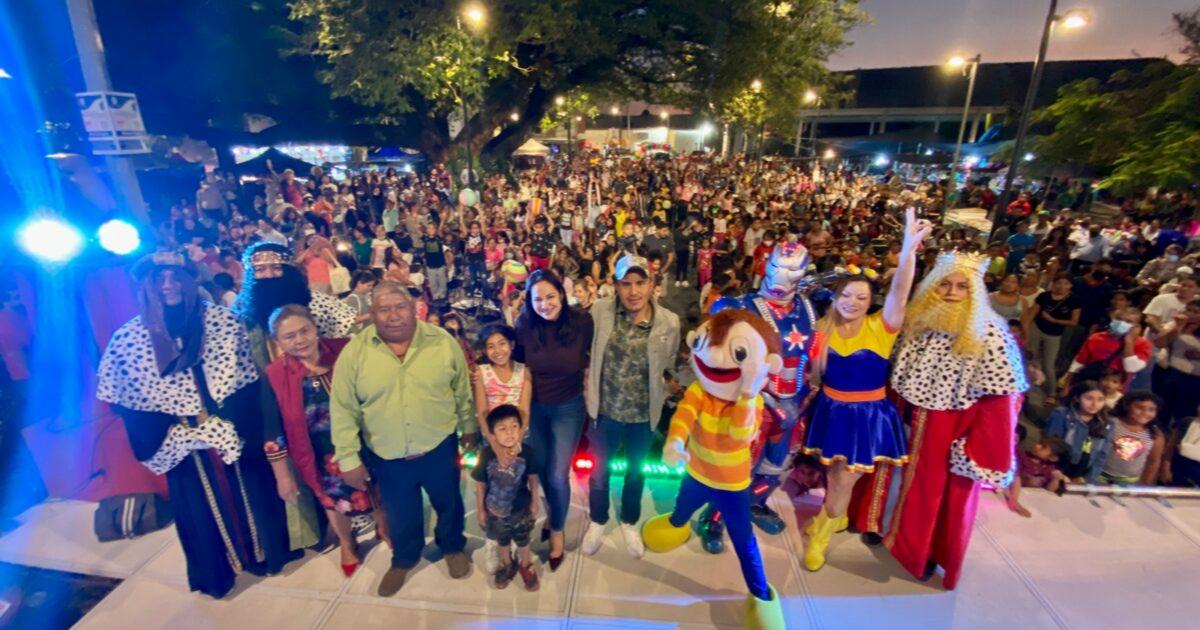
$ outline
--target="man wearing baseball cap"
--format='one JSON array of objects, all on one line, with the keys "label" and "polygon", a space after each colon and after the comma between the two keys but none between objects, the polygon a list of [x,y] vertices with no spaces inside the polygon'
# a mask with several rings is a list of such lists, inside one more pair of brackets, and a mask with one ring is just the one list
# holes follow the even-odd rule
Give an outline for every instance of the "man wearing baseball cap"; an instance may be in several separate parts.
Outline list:
[{"label": "man wearing baseball cap", "polygon": [[581,547],[585,554],[594,554],[602,546],[609,515],[609,459],[623,443],[627,462],[619,518],[626,547],[633,556],[639,557],[645,552],[638,527],[644,482],[642,465],[649,450],[654,427],[659,421],[666,393],[663,372],[670,367],[679,345],[680,323],[677,315],[658,304],[654,298],[655,281],[648,259],[627,252],[614,266],[616,296],[598,299],[590,309],[595,325],[586,395],[588,415],[595,419],[588,436],[596,465],[589,481],[589,504],[591,520]]}]

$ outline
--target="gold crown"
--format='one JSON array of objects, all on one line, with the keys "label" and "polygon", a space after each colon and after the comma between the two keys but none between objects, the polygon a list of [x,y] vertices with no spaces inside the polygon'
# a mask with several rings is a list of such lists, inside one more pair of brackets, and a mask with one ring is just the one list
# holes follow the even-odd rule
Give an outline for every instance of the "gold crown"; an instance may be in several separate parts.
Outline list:
[{"label": "gold crown", "polygon": [[986,271],[988,260],[986,256],[971,253],[951,251],[941,253],[937,256],[935,264],[929,275],[933,277],[943,278],[948,275],[955,272],[961,272],[969,278],[973,277],[982,280]]}]

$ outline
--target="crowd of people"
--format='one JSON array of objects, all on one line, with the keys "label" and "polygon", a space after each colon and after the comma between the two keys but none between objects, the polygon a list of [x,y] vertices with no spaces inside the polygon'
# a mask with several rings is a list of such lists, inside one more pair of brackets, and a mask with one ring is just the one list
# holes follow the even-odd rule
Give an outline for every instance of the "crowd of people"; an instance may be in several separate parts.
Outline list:
[{"label": "crowd of people", "polygon": [[[392,565],[378,587],[385,597],[400,590],[424,547],[422,490],[437,514],[434,536],[453,578],[467,576],[460,455],[477,450],[475,510],[487,538],[485,559],[499,589],[519,576],[528,590],[540,585],[530,546],[539,519],[550,573],[563,563],[572,461],[583,437],[596,464],[588,482],[589,523],[580,550],[596,554],[609,532],[611,458],[620,450],[626,460],[617,529],[627,551],[640,558],[651,538],[640,530],[645,461],[658,455],[687,466],[692,483],[744,494],[746,518],[770,535],[784,526],[765,501],[782,477],[808,470],[826,489],[824,507],[807,529],[806,567],[818,570],[831,535],[852,526],[873,543],[883,539],[914,575],[940,564],[952,589],[968,533],[931,551],[932,517],[976,490],[938,482],[915,457],[932,449],[951,459],[962,445],[925,416],[967,428],[982,414],[1013,415],[1008,431],[974,430],[997,446],[985,454],[969,440],[963,465],[1013,454],[1016,413],[1027,383],[1015,473],[999,463],[970,478],[1009,485],[1012,509],[1028,516],[1018,497],[1025,487],[1063,488],[1066,483],[1200,484],[1200,337],[1200,266],[1194,199],[1166,194],[1128,202],[1108,219],[1089,211],[1093,193],[1081,183],[1055,179],[1038,182],[999,212],[991,236],[943,222],[943,206],[997,203],[985,179],[973,178],[945,204],[940,181],[817,164],[693,156],[660,159],[582,151],[512,175],[494,174],[472,183],[439,165],[424,173],[366,169],[337,179],[320,166],[301,177],[289,170],[244,183],[217,171],[160,218],[157,251],[137,266],[143,312],[114,335],[100,368],[100,395],[124,417],[137,458],[168,479],[193,589],[222,597],[240,569],[271,574],[334,530],[347,576],[360,560],[356,534],[371,527],[392,547]],[[757,444],[746,484],[721,477],[735,452],[693,451],[697,428],[680,434],[671,417],[691,413],[704,428],[695,387],[714,382],[713,373],[699,374],[688,338],[713,312],[747,309],[771,327],[779,366],[760,389],[776,421]],[[743,515],[709,508],[700,517],[705,549],[719,552],[726,522],[753,596],[766,601],[771,591],[754,568]],[[898,510],[890,532],[873,506],[886,495],[887,468],[922,497],[910,510]],[[662,530],[667,537],[710,498],[685,508],[682,490],[676,514]],[[964,382],[925,387],[945,365],[961,365]],[[984,353],[1017,358],[985,373],[969,372]],[[905,317],[910,292],[920,315]]]}]

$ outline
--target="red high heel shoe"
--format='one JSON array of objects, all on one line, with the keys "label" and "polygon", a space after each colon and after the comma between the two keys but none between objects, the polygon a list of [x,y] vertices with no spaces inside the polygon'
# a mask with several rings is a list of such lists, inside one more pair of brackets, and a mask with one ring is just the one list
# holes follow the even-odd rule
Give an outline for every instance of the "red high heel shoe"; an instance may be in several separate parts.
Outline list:
[{"label": "red high heel shoe", "polygon": [[349,564],[341,563],[340,565],[345,577],[350,578],[355,572],[360,564],[360,558],[358,558],[358,549],[355,550],[356,561]]}]

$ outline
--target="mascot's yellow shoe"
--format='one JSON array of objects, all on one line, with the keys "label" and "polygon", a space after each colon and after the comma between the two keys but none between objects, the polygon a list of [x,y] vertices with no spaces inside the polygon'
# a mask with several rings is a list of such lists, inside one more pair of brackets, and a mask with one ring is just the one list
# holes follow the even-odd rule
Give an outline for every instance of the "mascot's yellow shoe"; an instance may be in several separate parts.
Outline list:
[{"label": "mascot's yellow shoe", "polygon": [[825,563],[825,554],[833,533],[839,523],[842,519],[830,519],[823,507],[822,510],[806,530],[810,536],[805,551],[805,556],[804,560],[805,566],[809,571],[818,571]]},{"label": "mascot's yellow shoe", "polygon": [[670,514],[663,514],[644,521],[641,531],[642,539],[647,549],[660,553],[667,552],[677,548],[687,542],[691,535],[691,527],[687,524],[680,527],[675,527],[669,522]]},{"label": "mascot's yellow shoe", "polygon": [[785,621],[779,596],[774,586],[769,586],[771,599],[766,601],[759,599],[752,594],[747,595],[744,611],[744,627],[748,630],[785,630]]}]

